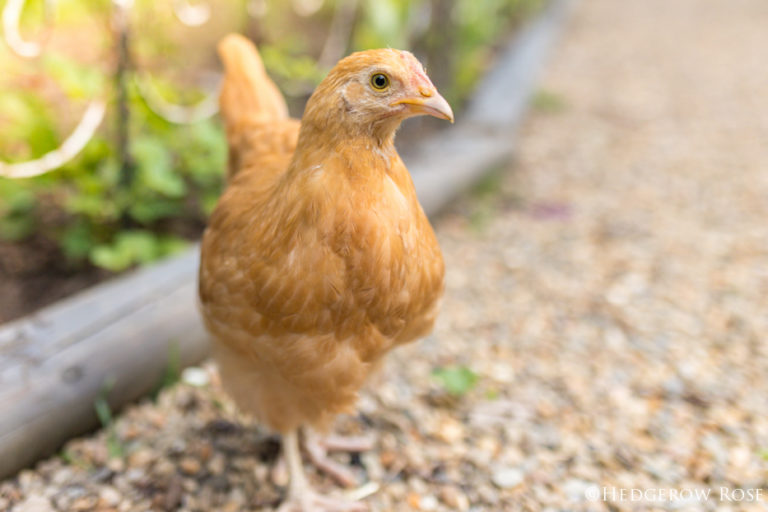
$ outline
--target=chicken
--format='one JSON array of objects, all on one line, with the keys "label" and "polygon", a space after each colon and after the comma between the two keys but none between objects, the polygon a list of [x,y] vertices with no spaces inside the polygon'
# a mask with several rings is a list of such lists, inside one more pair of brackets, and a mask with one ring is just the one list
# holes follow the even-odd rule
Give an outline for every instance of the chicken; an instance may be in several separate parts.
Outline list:
[{"label": "chicken", "polygon": [[301,122],[289,118],[284,100],[265,71],[255,47],[243,37],[232,34],[223,39],[218,48],[226,68],[220,103],[230,149],[228,186],[213,213],[202,242],[199,284],[201,311],[211,336],[223,386],[239,408],[280,433],[291,482],[282,510],[365,510],[364,506],[319,495],[310,488],[303,470],[299,445],[299,429],[327,429],[336,414],[351,411],[362,386],[390,349],[425,336],[433,328],[443,287],[444,265],[437,239],[417,199],[411,178],[392,142],[399,124],[408,117],[425,114],[453,121],[452,109],[436,90],[421,65],[410,52],[386,49],[357,52],[339,61],[308,100]]}]

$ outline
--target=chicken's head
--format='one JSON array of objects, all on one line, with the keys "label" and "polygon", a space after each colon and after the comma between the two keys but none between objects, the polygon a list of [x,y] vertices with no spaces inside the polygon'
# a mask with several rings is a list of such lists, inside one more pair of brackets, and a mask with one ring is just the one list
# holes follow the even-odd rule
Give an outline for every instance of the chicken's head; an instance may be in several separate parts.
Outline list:
[{"label": "chicken's head", "polygon": [[448,103],[438,92],[427,75],[423,66],[410,52],[391,49],[378,49],[353,53],[339,62],[322,82],[308,102],[304,120],[318,122],[329,127],[338,123],[351,127],[373,129],[380,128],[393,130],[406,118],[419,115],[429,115],[453,122],[453,113]]}]

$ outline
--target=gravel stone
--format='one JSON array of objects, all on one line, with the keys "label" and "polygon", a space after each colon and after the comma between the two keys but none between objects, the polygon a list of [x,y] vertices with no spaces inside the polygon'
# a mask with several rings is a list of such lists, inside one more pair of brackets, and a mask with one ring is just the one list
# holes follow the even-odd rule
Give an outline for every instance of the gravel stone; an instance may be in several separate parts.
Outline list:
[{"label": "gravel stone", "polygon": [[197,474],[201,469],[201,463],[196,459],[192,457],[185,457],[180,460],[179,467],[183,474],[192,476]]},{"label": "gravel stone", "polygon": [[54,512],[55,510],[48,499],[40,496],[31,495],[13,507],[12,512]]},{"label": "gravel stone", "polygon": [[107,506],[112,507],[119,505],[121,500],[121,494],[114,487],[106,486],[99,489],[99,496],[103,506]]},{"label": "gravel stone", "polygon": [[525,473],[518,468],[510,467],[502,467],[497,469],[493,472],[492,479],[493,483],[500,488],[504,489],[516,487],[518,485],[525,479]]}]

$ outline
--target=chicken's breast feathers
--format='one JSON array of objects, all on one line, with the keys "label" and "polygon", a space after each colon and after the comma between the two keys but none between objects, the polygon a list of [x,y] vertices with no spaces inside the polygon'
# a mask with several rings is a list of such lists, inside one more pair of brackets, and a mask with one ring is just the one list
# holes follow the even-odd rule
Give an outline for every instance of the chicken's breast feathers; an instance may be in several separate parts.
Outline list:
[{"label": "chicken's breast feathers", "polygon": [[[433,232],[417,201],[410,176],[397,155],[362,162],[350,158],[351,147],[302,170],[289,179],[285,174],[269,180],[255,172],[239,175],[225,193],[205,235],[200,280],[200,296],[206,322],[220,344],[250,361],[254,370],[269,376],[269,386],[295,390],[321,405],[314,421],[349,407],[374,364],[393,346],[427,334],[434,321],[443,280],[443,261]],[[268,419],[279,415],[258,404],[255,413]]]}]

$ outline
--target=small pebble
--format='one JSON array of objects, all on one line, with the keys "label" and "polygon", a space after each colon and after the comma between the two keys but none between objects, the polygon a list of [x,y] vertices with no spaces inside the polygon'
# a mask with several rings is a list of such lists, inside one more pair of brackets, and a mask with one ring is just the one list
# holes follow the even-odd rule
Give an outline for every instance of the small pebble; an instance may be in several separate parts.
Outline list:
[{"label": "small pebble", "polygon": [[495,485],[503,489],[516,487],[518,485],[525,479],[525,473],[518,468],[512,467],[503,467],[495,470],[492,475],[492,480]]},{"label": "small pebble", "polygon": [[432,511],[437,509],[439,505],[438,501],[436,497],[431,495],[427,495],[421,497],[419,501],[419,509],[426,511]]},{"label": "small pebble", "polygon": [[109,486],[104,486],[99,491],[99,496],[103,506],[107,506],[111,507],[116,506],[120,503],[121,498],[121,494],[113,487]]},{"label": "small pebble", "polygon": [[128,458],[128,466],[133,467],[143,467],[148,465],[154,460],[156,456],[153,451],[149,448],[143,448],[131,454]]},{"label": "small pebble", "polygon": [[185,383],[197,387],[202,387],[208,385],[210,382],[209,372],[202,368],[196,367],[187,367],[182,371],[181,380]]},{"label": "small pebble", "polygon": [[55,512],[55,510],[48,499],[40,496],[31,495],[21,502],[14,506],[12,512]]},{"label": "small pebble", "polygon": [[183,474],[191,476],[195,475],[200,472],[201,466],[200,462],[196,459],[192,457],[183,457],[179,463],[179,467]]},{"label": "small pebble", "polygon": [[445,486],[440,491],[440,499],[442,502],[453,510],[464,511],[469,510],[469,502],[465,494],[457,488]]}]

